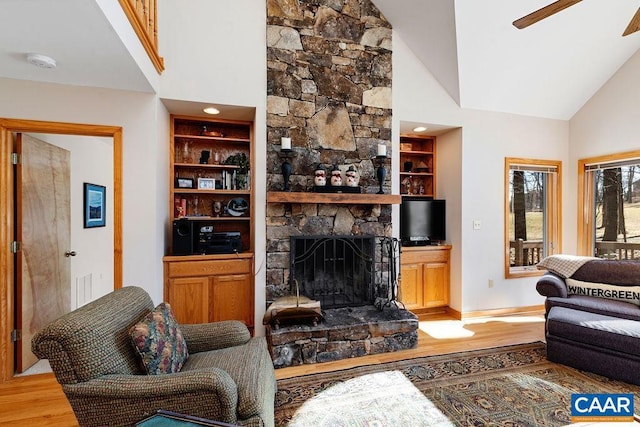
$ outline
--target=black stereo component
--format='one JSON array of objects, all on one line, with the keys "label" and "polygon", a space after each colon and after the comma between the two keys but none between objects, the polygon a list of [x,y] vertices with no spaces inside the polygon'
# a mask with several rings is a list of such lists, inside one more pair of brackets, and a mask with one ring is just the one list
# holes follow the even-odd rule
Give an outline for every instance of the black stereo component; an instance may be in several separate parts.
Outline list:
[{"label": "black stereo component", "polygon": [[175,220],[173,223],[173,248],[172,255],[189,255],[193,254],[194,245],[193,244],[193,237],[194,235],[193,230],[194,222],[187,220]]},{"label": "black stereo component", "polygon": [[191,255],[195,254],[208,253],[204,251],[205,245],[201,242],[207,242],[214,233],[214,222],[205,220],[193,220],[181,219],[173,221],[173,255]]},{"label": "black stereo component", "polygon": [[201,232],[197,248],[199,254],[228,254],[241,252],[242,248],[242,244],[240,232],[235,232],[232,231],[228,232],[221,232],[204,235]]}]

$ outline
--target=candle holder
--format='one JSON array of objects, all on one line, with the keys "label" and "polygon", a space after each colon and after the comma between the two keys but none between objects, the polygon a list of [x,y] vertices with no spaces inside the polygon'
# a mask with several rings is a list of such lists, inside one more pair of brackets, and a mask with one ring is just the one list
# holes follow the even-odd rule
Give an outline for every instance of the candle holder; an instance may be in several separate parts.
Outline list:
[{"label": "candle holder", "polygon": [[283,177],[284,186],[282,190],[287,192],[291,191],[289,184],[290,177],[292,173],[292,166],[289,159],[295,156],[295,152],[291,149],[281,149],[278,156],[284,159],[281,166],[281,170]]},{"label": "candle holder", "polygon": [[378,164],[378,167],[376,171],[376,175],[378,182],[379,186],[379,190],[376,194],[384,194],[383,185],[386,175],[385,163],[389,156],[383,155],[379,155],[374,158]]}]

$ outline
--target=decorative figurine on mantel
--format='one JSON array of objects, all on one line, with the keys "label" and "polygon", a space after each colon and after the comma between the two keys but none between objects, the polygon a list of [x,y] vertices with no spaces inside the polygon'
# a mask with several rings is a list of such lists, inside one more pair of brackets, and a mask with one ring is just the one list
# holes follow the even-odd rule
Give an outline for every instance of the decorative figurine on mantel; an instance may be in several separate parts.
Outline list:
[{"label": "decorative figurine on mantel", "polygon": [[331,186],[341,186],[342,184],[342,178],[340,168],[336,165],[334,165],[331,171],[331,178],[330,180]]},{"label": "decorative figurine on mantel", "polygon": [[357,172],[352,164],[351,164],[346,172],[346,186],[353,187],[357,187],[358,185],[358,177]]},{"label": "decorative figurine on mantel", "polygon": [[314,174],[314,185],[318,187],[324,187],[326,184],[326,169],[322,163],[318,163],[318,164],[315,169]]}]

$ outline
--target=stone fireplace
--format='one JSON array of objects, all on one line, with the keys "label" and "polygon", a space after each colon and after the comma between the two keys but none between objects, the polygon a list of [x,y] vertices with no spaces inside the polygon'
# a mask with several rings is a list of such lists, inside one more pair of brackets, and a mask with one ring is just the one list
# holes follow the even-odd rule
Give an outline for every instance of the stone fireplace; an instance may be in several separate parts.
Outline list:
[{"label": "stone fireplace", "polygon": [[[293,192],[313,192],[314,169],[319,163],[327,166],[354,167],[359,177],[359,187],[363,193],[376,193],[378,189],[374,160],[378,145],[385,145],[391,153],[391,91],[392,73],[391,26],[370,0],[267,0],[267,191],[282,191],[284,186],[281,168],[283,161],[280,150],[281,137],[291,137],[290,161],[292,168],[290,187]],[[292,292],[289,277],[291,236],[326,235],[391,236],[391,206],[375,204],[336,205],[324,204],[268,203],[267,208],[267,303]],[[387,178],[383,185],[384,192],[390,194],[391,165],[387,164]]]},{"label": "stone fireplace", "polygon": [[[345,170],[351,166],[357,171],[359,189],[363,193],[375,194],[379,189],[375,171],[378,146],[383,145],[391,153],[392,105],[392,32],[390,24],[370,0],[267,0],[267,192],[283,192],[281,138],[291,138],[291,151],[285,156],[291,167],[289,187],[292,192],[314,192],[314,172],[318,164]],[[417,318],[410,312],[392,307],[380,311],[372,304],[389,295],[390,261],[386,263],[377,243],[392,235],[391,205],[371,203],[356,204],[302,203],[267,203],[267,220],[266,297],[268,306],[278,297],[295,295],[295,283],[302,287],[301,294],[321,302],[325,317],[317,326],[302,324],[276,329],[266,326],[275,367],[332,360],[412,347],[417,343]],[[387,162],[386,180],[381,184],[384,193],[391,194],[392,162]],[[341,250],[354,247],[347,242],[356,242],[362,264],[352,255],[345,255]],[[330,271],[316,272],[314,267],[327,262],[331,264]],[[322,255],[308,255],[308,247],[321,247]]]}]

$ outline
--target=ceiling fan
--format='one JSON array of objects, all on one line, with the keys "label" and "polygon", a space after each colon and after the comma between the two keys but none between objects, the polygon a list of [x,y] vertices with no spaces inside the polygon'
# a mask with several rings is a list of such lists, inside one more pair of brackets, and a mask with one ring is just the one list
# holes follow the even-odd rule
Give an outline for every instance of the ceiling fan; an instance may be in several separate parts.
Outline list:
[{"label": "ceiling fan", "polygon": [[[583,0],[558,0],[515,21],[512,23],[516,28],[521,29],[525,28],[539,21],[555,14],[565,9],[578,3]],[[640,8],[636,12],[622,35],[626,36],[640,30]]]}]

